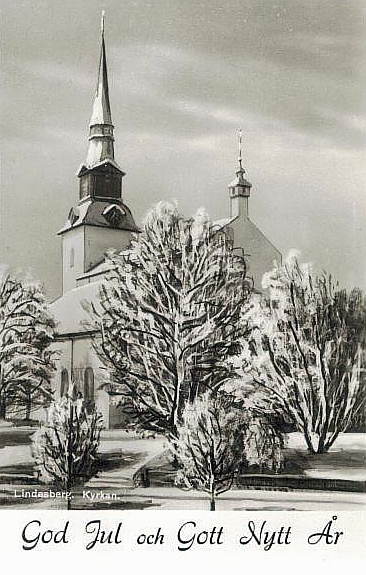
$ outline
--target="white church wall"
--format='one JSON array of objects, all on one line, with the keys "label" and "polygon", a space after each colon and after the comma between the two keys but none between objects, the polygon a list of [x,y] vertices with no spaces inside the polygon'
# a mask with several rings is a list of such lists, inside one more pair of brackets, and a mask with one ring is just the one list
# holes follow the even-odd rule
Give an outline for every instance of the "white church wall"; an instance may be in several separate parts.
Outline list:
[{"label": "white church wall", "polygon": [[118,250],[123,250],[130,244],[131,238],[131,231],[92,226],[85,226],[85,269],[82,271],[87,271],[102,260],[106,252],[111,248]]},{"label": "white church wall", "polygon": [[80,226],[76,228],[68,230],[68,232],[62,235],[62,259],[63,281],[63,293],[64,293],[72,289],[76,286],[76,278],[84,272],[84,226]]}]

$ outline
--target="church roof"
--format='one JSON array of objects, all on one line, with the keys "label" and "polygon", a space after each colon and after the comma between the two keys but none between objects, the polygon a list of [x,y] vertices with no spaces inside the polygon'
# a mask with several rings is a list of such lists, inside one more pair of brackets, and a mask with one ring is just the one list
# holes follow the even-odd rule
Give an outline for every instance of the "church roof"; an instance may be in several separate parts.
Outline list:
[{"label": "church roof", "polygon": [[[139,231],[136,225],[130,210],[126,205],[119,201],[114,202],[108,201],[88,200],[78,205],[78,207],[70,209],[69,217],[64,227],[57,234],[61,234],[72,228],[82,225],[89,225],[130,231],[135,232]],[[111,218],[111,210],[118,212],[118,218]]]},{"label": "church roof", "polygon": [[91,326],[86,325],[90,319],[88,313],[82,306],[82,301],[88,301],[92,302],[96,305],[98,295],[101,281],[89,283],[73,289],[67,292],[50,304],[49,309],[55,320],[56,324],[56,332],[58,335],[75,334],[81,334],[85,332],[91,331]]},{"label": "church roof", "polygon": [[236,172],[236,176],[234,180],[229,184],[229,188],[233,188],[241,186],[243,187],[247,187],[251,188],[252,184],[244,177],[245,170],[242,168]]},{"label": "church roof", "polygon": [[94,161],[89,164],[87,161],[79,165],[78,170],[77,168],[76,176],[80,176],[87,171],[91,171],[99,168],[108,164],[112,166],[117,170],[124,175],[126,175],[125,174],[118,164],[114,159],[110,158],[107,158],[100,161]]},{"label": "church roof", "polygon": [[213,228],[219,230],[225,227],[230,225],[236,218],[237,217],[232,217],[230,218],[224,218],[217,220],[216,219],[213,223]]},{"label": "church roof", "polygon": [[[89,271],[81,275],[77,278],[77,282],[80,282],[84,280],[89,280],[98,276],[104,276],[107,272],[111,270],[111,261],[104,256],[102,260],[101,260],[89,269]],[[134,260],[134,251],[128,248],[116,253],[116,255],[123,256],[130,260]]]},{"label": "church roof", "polygon": [[103,260],[99,262],[90,268],[89,271],[77,277],[76,281],[79,282],[79,281],[88,279],[89,280],[94,277],[106,274],[110,269],[110,263],[103,258]]}]

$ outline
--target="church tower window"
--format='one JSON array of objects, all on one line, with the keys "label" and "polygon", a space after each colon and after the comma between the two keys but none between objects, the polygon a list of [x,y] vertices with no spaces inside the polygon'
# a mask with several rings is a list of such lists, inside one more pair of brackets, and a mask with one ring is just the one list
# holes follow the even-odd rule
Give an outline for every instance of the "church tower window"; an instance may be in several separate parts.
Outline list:
[{"label": "church tower window", "polygon": [[71,248],[70,253],[70,268],[73,268],[75,264],[75,255],[74,248]]},{"label": "church tower window", "polygon": [[94,401],[94,373],[92,368],[88,366],[85,370],[84,375],[84,399],[86,403],[90,403]]},{"label": "church tower window", "polygon": [[64,368],[61,372],[61,381],[60,396],[62,397],[66,395],[68,391],[69,383],[69,379],[68,370]]}]

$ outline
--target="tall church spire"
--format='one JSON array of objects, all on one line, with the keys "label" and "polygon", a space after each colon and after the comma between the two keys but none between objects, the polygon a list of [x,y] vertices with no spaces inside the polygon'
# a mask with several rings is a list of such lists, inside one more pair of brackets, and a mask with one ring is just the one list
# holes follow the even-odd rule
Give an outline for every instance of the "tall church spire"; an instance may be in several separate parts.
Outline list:
[{"label": "tall church spire", "polygon": [[63,292],[76,288],[80,279],[80,285],[91,279],[83,276],[104,260],[106,251],[111,247],[121,250],[129,245],[132,232],[138,232],[135,222],[130,210],[122,200],[122,181],[124,173],[114,159],[114,137],[109,98],[105,43],[104,14],[102,12],[101,31],[101,44],[97,85],[89,130],[89,142],[86,160],[80,167],[77,173],[79,180],[79,200],[77,206],[70,209],[66,224],[58,233],[62,235],[63,265]]},{"label": "tall church spire", "polygon": [[85,165],[85,167],[90,168],[106,159],[114,160],[114,139],[109,97],[108,80],[104,32],[105,26],[105,14],[103,10],[101,20],[101,44],[97,85],[90,124],[89,145]]},{"label": "tall church spire", "polygon": [[101,21],[101,43],[97,84],[89,130],[89,141],[86,159],[79,169],[77,175],[80,179],[80,202],[96,198],[110,199],[122,201],[122,179],[125,174],[114,159],[114,127],[112,122],[109,95],[105,40],[105,15],[103,10]]}]

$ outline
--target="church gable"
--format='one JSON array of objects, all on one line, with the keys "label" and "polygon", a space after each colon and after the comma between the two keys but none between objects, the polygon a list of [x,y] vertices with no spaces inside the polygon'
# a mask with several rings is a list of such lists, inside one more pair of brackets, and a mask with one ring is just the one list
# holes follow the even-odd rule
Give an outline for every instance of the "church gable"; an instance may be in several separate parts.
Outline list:
[{"label": "church gable", "polygon": [[261,283],[263,275],[272,268],[275,261],[281,263],[282,258],[281,254],[252,221],[248,218],[237,218],[230,223],[230,227],[233,230],[235,246],[243,249],[247,265],[248,276],[252,278],[255,290],[261,290]]},{"label": "church gable", "polygon": [[96,201],[90,203],[82,223],[89,225],[137,232],[138,230],[130,210],[123,203],[113,204],[108,202]]},{"label": "church gable", "polygon": [[102,214],[107,221],[114,227],[119,227],[123,220],[126,215],[126,211],[120,206],[116,204],[112,204],[103,210]]}]

